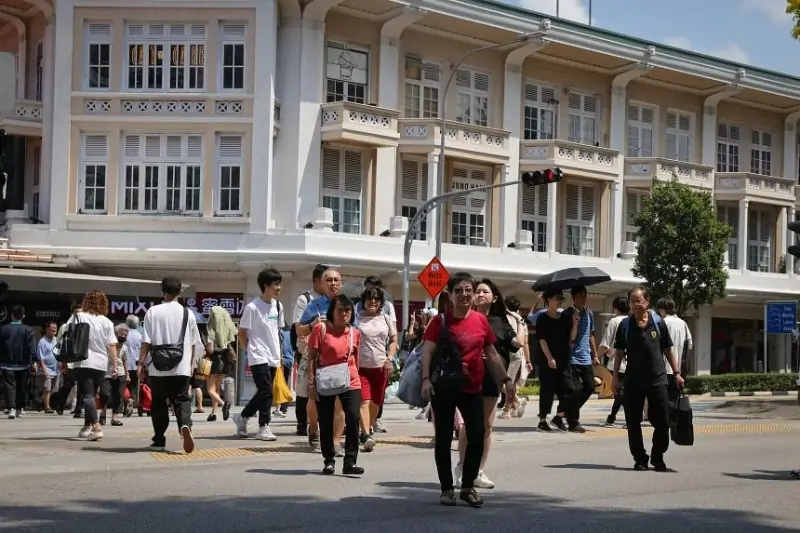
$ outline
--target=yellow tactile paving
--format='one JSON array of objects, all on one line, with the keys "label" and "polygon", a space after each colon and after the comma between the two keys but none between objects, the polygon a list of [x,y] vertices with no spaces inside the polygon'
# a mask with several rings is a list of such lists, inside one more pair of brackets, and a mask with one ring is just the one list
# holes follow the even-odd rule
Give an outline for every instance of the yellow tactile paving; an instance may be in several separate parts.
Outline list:
[{"label": "yellow tactile paving", "polygon": [[[188,461],[285,454],[286,453],[309,453],[308,448],[301,444],[294,446],[274,446],[231,448],[215,448],[199,449],[190,455],[179,452],[151,452],[151,456],[158,461]],[[775,423],[739,423],[737,424],[703,425],[695,425],[695,435],[705,435],[735,433],[779,433],[800,432],[800,426],[796,425]],[[379,446],[391,446],[432,447],[434,439],[430,436],[402,436],[378,439]],[[626,432],[621,427],[617,428],[590,428],[585,435],[574,435],[576,439],[587,438],[591,439],[600,438],[623,437]],[[643,428],[644,433],[652,432],[652,428],[648,426]]]}]

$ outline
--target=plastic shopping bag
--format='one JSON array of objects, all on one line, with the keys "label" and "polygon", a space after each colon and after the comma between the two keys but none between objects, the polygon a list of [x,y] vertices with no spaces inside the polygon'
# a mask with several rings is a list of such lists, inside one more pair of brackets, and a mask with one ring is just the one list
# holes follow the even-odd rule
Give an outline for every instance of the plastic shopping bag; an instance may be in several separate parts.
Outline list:
[{"label": "plastic shopping bag", "polygon": [[397,391],[397,397],[403,402],[411,406],[422,408],[426,406],[427,402],[423,401],[421,393],[422,377],[422,349],[420,347],[410,353],[406,359],[401,375]]},{"label": "plastic shopping bag", "polygon": [[278,365],[273,383],[273,405],[279,405],[291,403],[294,400],[291,392],[284,377],[283,367],[279,366]]}]

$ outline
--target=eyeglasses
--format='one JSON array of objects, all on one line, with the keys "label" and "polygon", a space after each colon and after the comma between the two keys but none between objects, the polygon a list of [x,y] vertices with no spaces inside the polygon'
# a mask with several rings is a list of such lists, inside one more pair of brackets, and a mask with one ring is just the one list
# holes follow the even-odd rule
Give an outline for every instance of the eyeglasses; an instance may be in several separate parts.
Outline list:
[{"label": "eyeglasses", "polygon": [[460,295],[468,295],[473,294],[473,289],[469,288],[464,288],[458,287],[453,290],[453,294]]},{"label": "eyeglasses", "polygon": [[367,301],[380,301],[380,298],[376,296],[369,296],[364,299]]}]

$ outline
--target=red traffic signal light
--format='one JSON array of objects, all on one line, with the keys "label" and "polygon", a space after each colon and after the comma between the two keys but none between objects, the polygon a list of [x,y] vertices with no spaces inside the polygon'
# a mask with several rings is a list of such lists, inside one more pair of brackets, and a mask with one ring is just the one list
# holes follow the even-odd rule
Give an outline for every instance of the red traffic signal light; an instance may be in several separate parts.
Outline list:
[{"label": "red traffic signal light", "polygon": [[521,174],[521,179],[524,184],[536,186],[541,185],[545,185],[562,181],[564,178],[564,173],[560,168],[556,167],[551,169],[539,170],[532,172],[525,172]]}]

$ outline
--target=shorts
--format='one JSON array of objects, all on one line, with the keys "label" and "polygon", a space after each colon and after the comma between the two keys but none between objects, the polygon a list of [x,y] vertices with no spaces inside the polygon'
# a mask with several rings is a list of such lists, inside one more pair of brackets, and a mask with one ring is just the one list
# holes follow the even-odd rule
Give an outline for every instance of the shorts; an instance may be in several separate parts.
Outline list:
[{"label": "shorts", "polygon": [[362,402],[368,400],[379,406],[383,404],[385,398],[385,394],[388,378],[387,373],[383,366],[378,368],[359,368],[359,375],[361,379],[361,398]]},{"label": "shorts", "polygon": [[202,389],[204,385],[204,381],[192,377],[190,380],[190,386],[192,390],[197,389]]},{"label": "shorts", "polygon": [[45,392],[52,392],[55,387],[56,389],[56,382],[58,378],[56,376],[50,377],[42,376],[40,375],[36,377],[38,390]]}]

